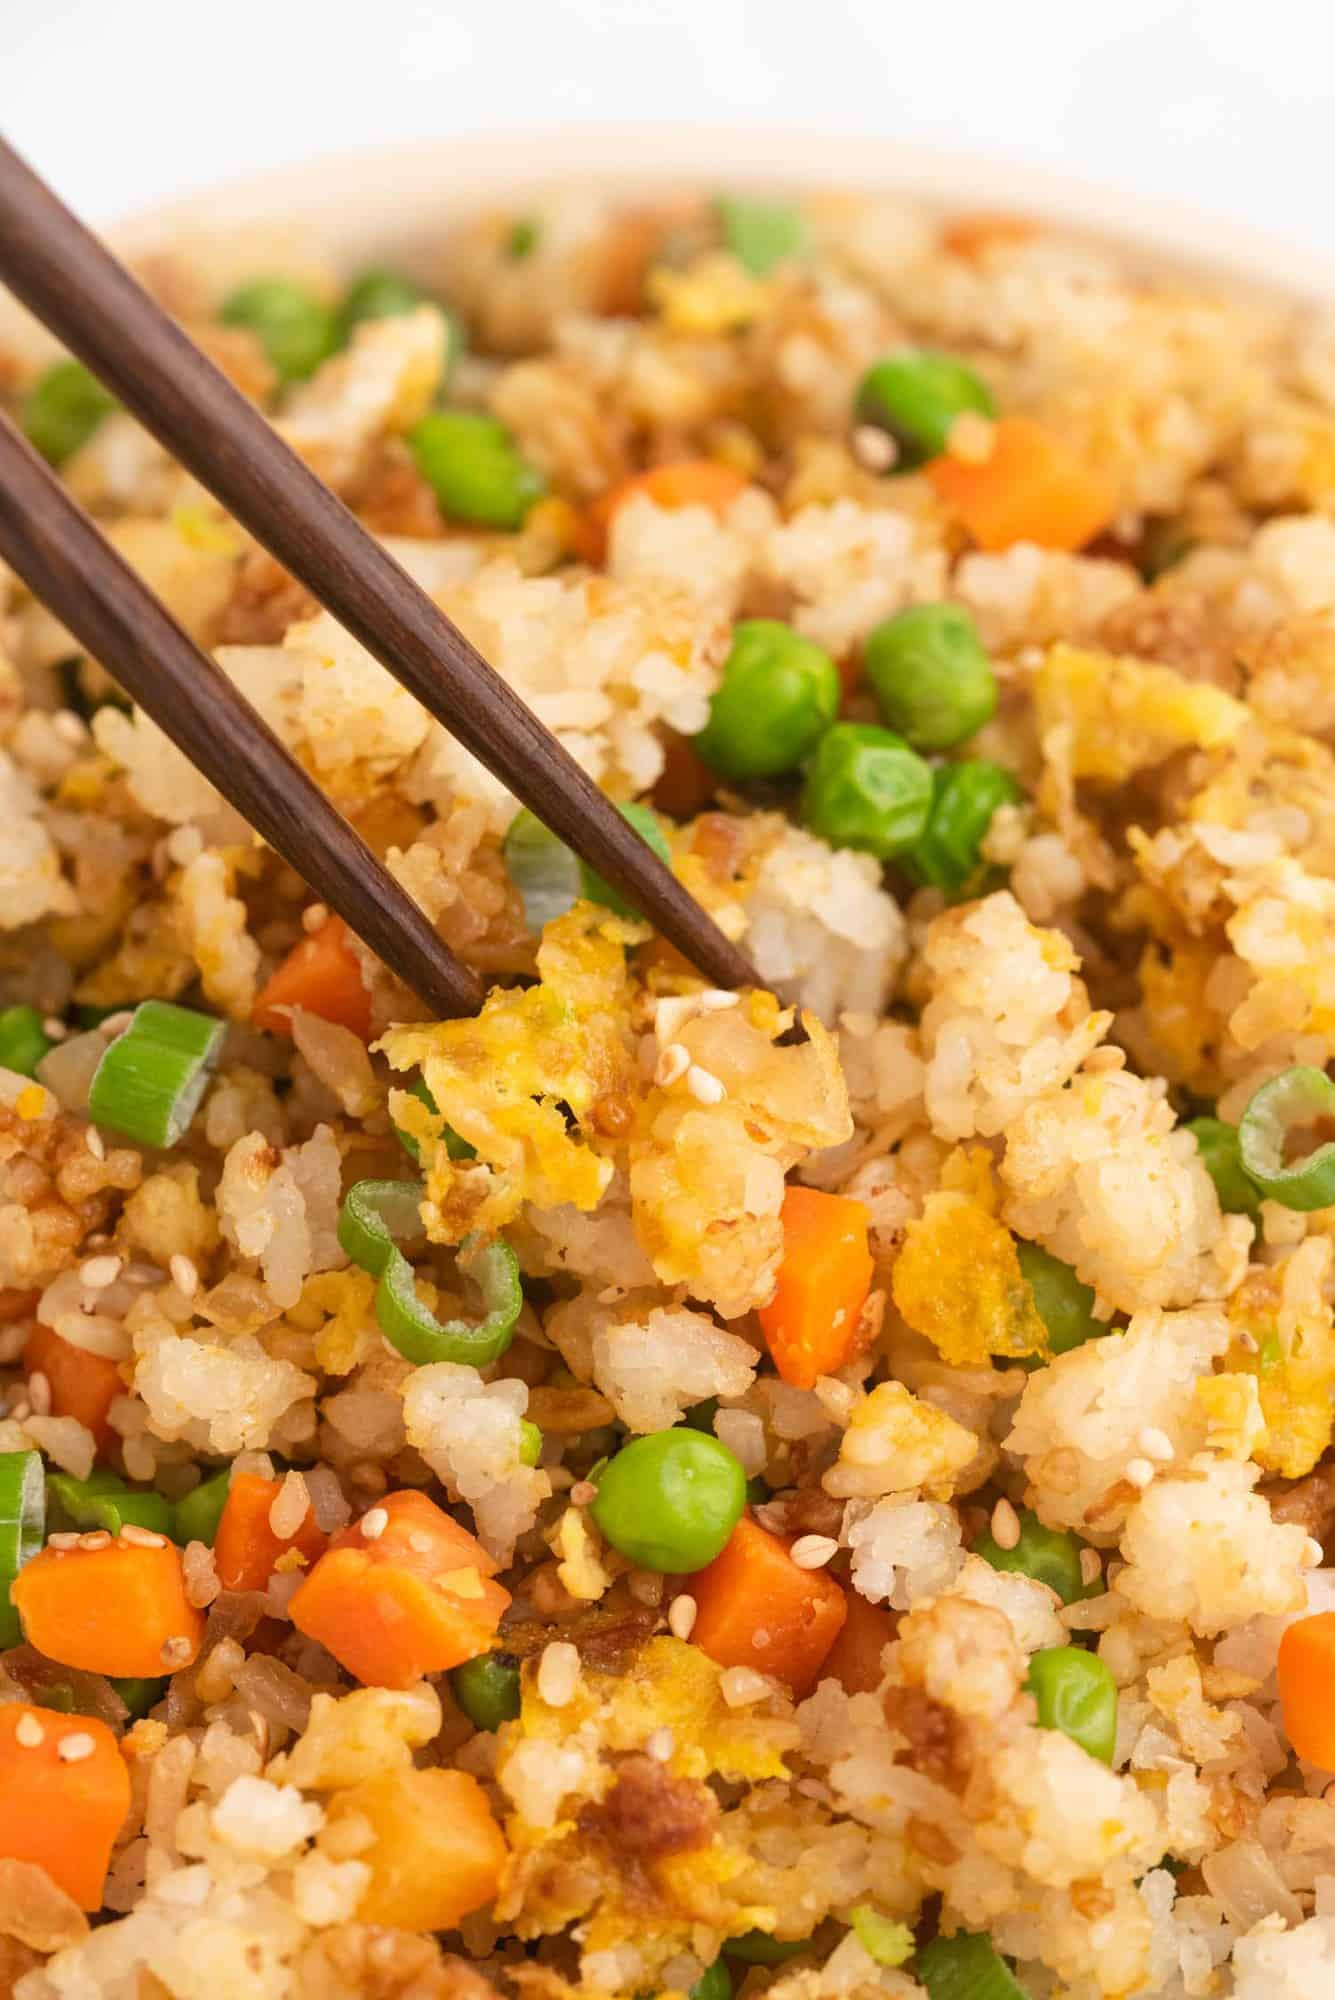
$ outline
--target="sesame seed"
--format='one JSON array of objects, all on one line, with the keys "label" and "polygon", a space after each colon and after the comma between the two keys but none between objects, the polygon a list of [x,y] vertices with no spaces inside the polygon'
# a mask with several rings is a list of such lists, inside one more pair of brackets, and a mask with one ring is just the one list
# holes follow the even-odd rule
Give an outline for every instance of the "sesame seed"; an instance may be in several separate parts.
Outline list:
[{"label": "sesame seed", "polygon": [[659,1762],[667,1762],[673,1754],[675,1742],[672,1730],[666,1726],[660,1726],[651,1732],[645,1743],[645,1750],[650,1757]]},{"label": "sesame seed", "polygon": [[722,1101],[726,1094],[724,1085],[713,1073],[693,1063],[686,1073],[686,1086],[691,1095],[701,1104],[715,1104]]},{"label": "sesame seed", "polygon": [[98,1024],[97,1032],[105,1039],[109,1040],[115,1038],[129,1028],[134,1017],[134,1011],[130,1009],[123,1009],[109,1015]]},{"label": "sesame seed", "polygon": [[77,1532],[57,1532],[48,1536],[46,1543],[47,1548],[61,1552],[73,1549],[79,1545],[80,1537]]},{"label": "sesame seed", "polygon": [[537,1687],[540,1697],[549,1707],[563,1708],[574,1695],[580,1676],[580,1659],[576,1647],[568,1642],[555,1641],[545,1647],[540,1660],[537,1675]]},{"label": "sesame seed", "polygon": [[668,1088],[688,1073],[691,1067],[690,1053],[682,1043],[671,1042],[661,1050],[654,1072],[654,1084],[661,1088]]},{"label": "sesame seed", "polygon": [[667,1614],[669,1629],[676,1638],[683,1641],[689,1640],[697,1618],[698,1608],[696,1600],[688,1593],[681,1593],[672,1600]]},{"label": "sesame seed", "polygon": [[740,1666],[727,1669],[719,1677],[719,1691],[726,1705],[730,1707],[746,1706],[767,1698],[773,1690],[771,1681],[764,1675],[748,1667]]},{"label": "sesame seed", "polygon": [[384,1533],[389,1524],[389,1513],[384,1507],[373,1507],[363,1516],[360,1525],[363,1537],[368,1540],[376,1540]]},{"label": "sesame seed", "polygon": [[1018,1514],[1010,1501],[1003,1496],[996,1503],[992,1512],[990,1526],[993,1539],[1002,1550],[1013,1550],[1018,1546],[1021,1536],[1021,1526]]},{"label": "sesame seed", "polygon": [[28,1396],[33,1413],[40,1416],[49,1415],[51,1408],[51,1391],[48,1378],[43,1372],[38,1370],[29,1375],[27,1379]]},{"label": "sesame seed", "polygon": [[312,935],[321,930],[329,920],[328,907],[319,901],[308,906],[303,912],[301,921],[303,930],[308,934]]},{"label": "sesame seed", "polygon": [[67,709],[59,709],[52,717],[52,731],[67,744],[73,747],[81,747],[85,741],[87,733],[84,722],[74,711]]},{"label": "sesame seed", "polygon": [[45,1741],[45,1732],[41,1723],[32,1714],[24,1714],[18,1720],[15,1730],[16,1741],[24,1748],[38,1748]]},{"label": "sesame seed", "polygon": [[113,1538],[107,1530],[95,1530],[83,1533],[79,1537],[78,1546],[84,1551],[97,1552],[110,1546]]},{"label": "sesame seed", "polygon": [[198,1290],[200,1281],[198,1271],[192,1260],[183,1253],[173,1253],[169,1261],[169,1273],[176,1288],[186,1298],[193,1297]]},{"label": "sesame seed", "polygon": [[164,1666],[173,1671],[185,1665],[192,1656],[192,1646],[189,1638],[182,1635],[167,1638],[160,1650],[160,1658]]},{"label": "sesame seed", "polygon": [[726,1011],[739,1004],[740,998],[739,993],[719,988],[706,988],[697,996],[699,1009],[706,1012]]},{"label": "sesame seed", "polygon": [[1174,1456],[1174,1447],[1166,1433],[1158,1427],[1148,1426],[1139,1431],[1137,1441],[1143,1454],[1148,1458],[1162,1462],[1170,1462]]},{"label": "sesame seed", "polygon": [[123,1542],[132,1546],[147,1548],[159,1548],[167,1545],[167,1537],[134,1523],[127,1523],[122,1526],[119,1539]]},{"label": "sesame seed", "polygon": [[1308,1535],[1305,1545],[1305,1552],[1311,1565],[1315,1566],[1324,1562],[1324,1549],[1320,1541]]},{"label": "sesame seed", "polygon": [[589,1480],[574,1481],[569,1490],[569,1498],[572,1504],[578,1507],[589,1506],[596,1496],[599,1488]]},{"label": "sesame seed", "polygon": [[898,456],[898,449],[894,438],[887,432],[874,425],[859,425],[853,430],[851,444],[854,457],[866,469],[875,472],[886,472],[893,466]]},{"label": "sesame seed", "polygon": [[1086,1057],[1084,1067],[1088,1074],[1100,1074],[1119,1071],[1125,1066],[1126,1058],[1124,1050],[1114,1045],[1103,1045],[1096,1048]]},{"label": "sesame seed", "polygon": [[838,1553],[839,1543],[834,1537],[817,1534],[809,1534],[800,1537],[793,1543],[789,1552],[792,1560],[800,1569],[813,1570],[823,1567]]},{"label": "sesame seed", "polygon": [[90,1125],[85,1134],[85,1142],[87,1149],[93,1157],[101,1161],[105,1160],[106,1154],[105,1144],[100,1133],[96,1127]]},{"label": "sesame seed", "polygon": [[96,1290],[106,1289],[116,1281],[123,1267],[123,1259],[117,1255],[98,1255],[88,1259],[79,1267],[79,1277],[82,1284],[89,1289]]},{"label": "sesame seed", "polygon": [[408,1537],[408,1547],[416,1554],[426,1554],[431,1552],[433,1546],[431,1537],[422,1531],[412,1531]]},{"label": "sesame seed", "polygon": [[676,1039],[682,1028],[698,1011],[698,996],[694,994],[665,996],[657,1001],[654,1011],[655,1030],[661,1043],[665,1044]]},{"label": "sesame seed", "polygon": [[86,1732],[79,1731],[67,1735],[60,1740],[57,1747],[57,1753],[60,1760],[69,1763],[81,1761],[93,1755],[96,1747],[94,1738]]},{"label": "sesame seed", "polygon": [[67,1038],[69,1031],[67,1026],[59,1017],[49,1016],[44,1019],[42,1024],[43,1030],[48,1039],[58,1042]]},{"label": "sesame seed", "polygon": [[1125,1477],[1134,1486],[1142,1490],[1151,1484],[1155,1475],[1155,1466],[1147,1458],[1134,1458],[1127,1463],[1125,1470]]},{"label": "sesame seed", "polygon": [[1080,1571],[1083,1584],[1088,1587],[1101,1579],[1102,1572],[1102,1564],[1098,1553],[1095,1549],[1087,1547],[1080,1550]]}]

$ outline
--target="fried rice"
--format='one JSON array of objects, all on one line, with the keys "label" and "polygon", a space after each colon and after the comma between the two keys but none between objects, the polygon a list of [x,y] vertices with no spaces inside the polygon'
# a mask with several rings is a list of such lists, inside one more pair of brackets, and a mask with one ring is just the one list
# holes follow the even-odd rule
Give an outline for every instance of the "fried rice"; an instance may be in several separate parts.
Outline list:
[{"label": "fried rice", "polygon": [[[156,256],[147,282],[619,803],[647,806],[677,875],[751,958],[764,987],[724,996],[586,878],[536,922],[507,793],[117,408],[59,454],[70,490],[322,785],[491,993],[476,1021],[433,1023],[0,566],[0,1033],[29,1033],[31,1059],[0,1070],[0,1501],[37,1466],[46,1512],[33,1546],[0,1520],[10,1644],[0,1656],[0,1989],[24,2000],[635,2000],[652,1993],[892,2000],[1308,2000],[1335,1989],[1335,1772],[1320,1765],[1320,1616],[1335,1609],[1335,1194],[1298,1161],[1229,1183],[1207,1153],[1202,1118],[1237,1140],[1264,1085],[1335,1055],[1335,321],[1293,305],[1204,295],[1017,217],[933,217],[890,197],[809,197],[763,255],[712,198],[625,203],[559,193],[431,244],[395,309],[339,322],[348,277],[309,246],[277,273],[231,241]],[[881,725],[868,642],[901,612],[948,602],[969,614],[996,685],[995,713],[926,766],[987,765],[1005,782],[958,880],[831,834],[797,768],[737,779],[699,755],[740,623],[775,620],[834,663],[842,723]],[[117,1127],[111,1055],[146,1033],[151,1000],[225,1026],[182,1134],[158,1146]],[[613,1471],[638,1439],[705,1439],[736,1494],[722,1541],[660,1566],[643,1489],[617,1514]],[[1020,423],[1103,497],[1088,531],[989,524],[969,495]],[[865,400],[869,370],[922,352],[952,357],[986,393],[921,465]],[[476,414],[528,495],[507,523],[432,475],[421,427],[441,410]],[[236,286],[291,279],[338,336],[286,371]],[[1044,1665],[1057,1658],[1109,1691],[1105,1747],[1044,1709]],[[56,357],[17,317],[0,331],[0,398],[29,414]],[[355,1225],[348,1196],[387,1180],[410,1186],[410,1226]],[[803,1291],[800,1222],[844,1233]],[[704,465],[729,476],[682,491],[645,473]],[[1289,1149],[1320,1163],[1322,1097]],[[1047,1283],[1084,1319],[1059,1339]]]}]

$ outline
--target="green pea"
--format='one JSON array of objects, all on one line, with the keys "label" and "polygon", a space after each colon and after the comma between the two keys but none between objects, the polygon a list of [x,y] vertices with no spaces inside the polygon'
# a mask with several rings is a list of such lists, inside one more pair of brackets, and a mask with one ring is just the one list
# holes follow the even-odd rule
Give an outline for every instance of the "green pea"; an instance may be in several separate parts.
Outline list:
[{"label": "green pea", "polygon": [[50,366],[24,397],[20,411],[21,428],[36,450],[54,466],[60,466],[90,439],[105,417],[117,407],[116,401],[83,364],[68,358]]},{"label": "green pea", "polygon": [[824,734],[808,766],[801,804],[803,823],[834,846],[858,849],[885,860],[908,851],[920,840],[928,822],[934,793],[931,768],[896,734],[868,723],[837,723]]},{"label": "green pea", "polygon": [[523,1464],[530,1467],[536,1466],[540,1457],[543,1445],[543,1435],[539,1426],[526,1419],[521,1419],[520,1425],[521,1433],[520,1459]]},{"label": "green pea", "polygon": [[938,1936],[916,1954],[915,1974],[931,2000],[1030,2000],[987,1934],[958,1932],[951,1936]]},{"label": "green pea", "polygon": [[732,1990],[732,1980],[724,1959],[720,1956],[706,1970],[689,1990],[689,2000],[731,2000]]},{"label": "green pea", "polygon": [[505,1722],[519,1717],[521,1704],[519,1664],[513,1656],[499,1651],[477,1656],[452,1670],[449,1676],[452,1691],[459,1707],[476,1728],[493,1733]]},{"label": "green pea", "polygon": [[1118,1688],[1109,1669],[1098,1656],[1080,1647],[1067,1645],[1040,1650],[1032,1655],[1026,1686],[1037,1702],[1040,1727],[1061,1730],[1093,1757],[1110,1764],[1114,1754],[1117,1726]]},{"label": "green pea", "polygon": [[255,334],[282,383],[308,378],[340,346],[340,327],[337,313],[297,282],[281,278],[256,279],[234,290],[223,303],[220,316],[225,324],[246,328]]},{"label": "green pea", "polygon": [[1030,1510],[1020,1510],[1020,1541],[1012,1548],[1003,1548],[987,1530],[974,1542],[974,1551],[997,1570],[1022,1574],[1031,1577],[1055,1590],[1065,1605],[1088,1596],[1081,1565],[1082,1544],[1071,1531],[1049,1529]]},{"label": "green pea", "polygon": [[30,1077],[34,1076],[37,1065],[53,1046],[42,1025],[42,1016],[31,1006],[15,1005],[0,1012],[0,1068]]},{"label": "green pea", "polygon": [[1187,1123],[1184,1129],[1191,1132],[1196,1141],[1202,1161],[1214,1184],[1221,1209],[1226,1212],[1247,1214],[1254,1222],[1259,1222],[1261,1196],[1242,1166],[1238,1128],[1214,1117],[1204,1116]]},{"label": "green pea", "polygon": [[341,319],[345,333],[365,321],[404,315],[411,312],[423,302],[424,295],[417,285],[399,272],[386,268],[373,268],[362,272],[350,285],[342,302]]},{"label": "green pea", "polygon": [[181,1545],[196,1540],[212,1547],[227,1497],[230,1483],[230,1466],[209,1477],[176,1502],[173,1509],[172,1538]]},{"label": "green pea", "polygon": [[806,224],[799,210],[789,204],[720,196],[715,204],[724,245],[748,271],[757,276],[765,276],[777,265],[801,255],[807,244]]},{"label": "green pea", "polygon": [[704,1567],[721,1552],[742,1513],[746,1498],[746,1476],[736,1457],[716,1439],[684,1426],[633,1439],[596,1476],[597,1493],[589,1511],[609,1544],[639,1567],[671,1574],[689,1573]]},{"label": "green pea", "polygon": [[524,460],[508,430],[497,420],[480,412],[453,409],[430,412],[408,434],[407,441],[421,474],[433,488],[442,511],[452,519],[500,530],[517,530],[547,486],[541,474]]},{"label": "green pea", "polygon": [[963,760],[940,767],[934,774],[932,803],[927,828],[902,863],[914,879],[940,889],[952,899],[980,891],[986,871],[981,849],[998,807],[1019,802],[1024,794],[1006,769],[988,760]]},{"label": "green pea", "polygon": [[952,424],[964,412],[975,412],[989,418],[996,415],[995,399],[975,371],[953,357],[929,351],[907,349],[879,360],[864,376],[855,397],[858,420],[888,430],[898,446],[897,471],[908,470],[946,451]]},{"label": "green pea", "polygon": [[161,1699],[169,1682],[164,1678],[112,1678],[110,1684],[128,1710],[132,1720],[142,1719]]},{"label": "green pea", "polygon": [[541,225],[532,217],[519,218],[512,226],[507,239],[507,253],[512,261],[521,261],[531,256],[538,246],[541,235]]},{"label": "green pea", "polygon": [[747,1964],[764,1965],[775,1965],[799,1955],[810,1947],[811,1939],[781,1940],[762,1930],[754,1929],[725,1941],[723,1948],[726,1955]]},{"label": "green pea", "polygon": [[823,650],[778,620],[758,619],[738,623],[706,726],[693,740],[700,757],[713,769],[734,780],[777,776],[796,767],[813,749],[838,712],[842,686],[834,663]]},{"label": "green pea", "polygon": [[1094,1291],[1079,1279],[1072,1268],[1036,1244],[1019,1240],[1017,1248],[1021,1269],[1032,1290],[1035,1304],[1048,1332],[1050,1348],[1054,1354],[1061,1354],[1111,1332],[1110,1325],[1093,1314]]},{"label": "green pea", "polygon": [[946,751],[976,733],[996,710],[998,695],[997,682],[975,623],[966,610],[949,602],[914,605],[875,626],[864,644],[864,669],[886,726],[901,733],[916,750]]}]

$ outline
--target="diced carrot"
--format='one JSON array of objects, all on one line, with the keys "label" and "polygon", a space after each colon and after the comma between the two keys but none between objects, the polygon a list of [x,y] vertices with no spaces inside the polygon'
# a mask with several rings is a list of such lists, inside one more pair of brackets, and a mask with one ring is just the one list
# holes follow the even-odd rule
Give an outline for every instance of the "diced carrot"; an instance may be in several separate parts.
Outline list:
[{"label": "diced carrot", "polygon": [[1284,1630],[1278,1653],[1278,1681],[1285,1732],[1295,1752],[1324,1770],[1335,1770],[1335,1610],[1301,1618]]},{"label": "diced carrot", "polygon": [[748,481],[735,469],[718,461],[701,459],[664,464],[627,478],[601,495],[589,508],[589,519],[597,538],[600,552],[604,552],[613,517],[624,504],[636,496],[645,496],[661,509],[674,510],[694,505],[706,507],[719,515],[747,488]]},{"label": "diced carrot", "polygon": [[319,1528],[309,1507],[293,1537],[281,1539],[270,1526],[270,1512],[282,1489],[282,1482],[249,1473],[237,1473],[232,1476],[213,1544],[218,1578],[227,1590],[265,1590],[280,1558],[295,1548],[309,1566],[324,1552],[328,1538]]},{"label": "diced carrot", "polygon": [[868,1243],[869,1212],[862,1202],[792,1184],[786,1191],[782,1210],[783,1252],[773,1299],[758,1314],[776,1368],[784,1381],[809,1390],[820,1375],[834,1372],[856,1352],[859,1318],[871,1285],[874,1265]]},{"label": "diced carrot", "polygon": [[748,1666],[781,1679],[799,1699],[810,1691],[847,1618],[848,1600],[837,1582],[822,1570],[805,1570],[791,1559],[790,1542],[761,1528],[749,1515],[743,1515],[718,1558],[692,1578],[689,1587],[698,1607],[691,1637],[719,1666]]},{"label": "diced carrot", "polygon": [[101,1450],[112,1435],[108,1419],[111,1402],[128,1391],[117,1361],[73,1344],[39,1321],[31,1329],[23,1352],[27,1374],[42,1373],[49,1388],[51,1414],[78,1419],[92,1434]]},{"label": "diced carrot", "polygon": [[291,1034],[290,1014],[282,1010],[298,1006],[328,1021],[348,1028],[365,1040],[371,1033],[370,996],[362,980],[360,962],[349,940],[347,927],[340,918],[331,916],[315,933],[302,939],[273,973],[256,1000],[251,1017],[256,1027],[278,1033]]},{"label": "diced carrot", "polygon": [[[0,1850],[0,1857],[37,1865],[85,1911],[96,1911],[103,1904],[105,1880],[113,1846],[131,1804],[131,1780],[114,1734],[105,1722],[79,1714],[63,1713],[23,1703],[0,1705]],[[59,1746],[69,1738],[71,1750],[62,1758]]]},{"label": "diced carrot", "polygon": [[156,1677],[194,1662],[204,1630],[204,1617],[186,1597],[180,1551],[164,1537],[149,1543],[138,1538],[147,1531],[135,1530],[131,1541],[119,1536],[96,1547],[46,1548],[24,1565],[10,1587],[28,1642],[49,1658],[62,1664],[115,1677]]},{"label": "diced carrot", "polygon": [[832,1677],[839,1681],[847,1693],[875,1692],[882,1678],[882,1656],[884,1648],[896,1635],[898,1621],[892,1612],[870,1603],[856,1590],[850,1588],[846,1594],[846,1620],[820,1670],[821,1678]]},{"label": "diced carrot", "polygon": [[1078,550],[1108,525],[1115,511],[1116,497],[1111,484],[1097,469],[1081,461],[1063,441],[1043,425],[1023,416],[999,419],[993,427],[990,454],[979,462],[941,454],[924,468],[939,497],[985,551],[1002,551],[1021,541],[1064,552]]},{"label": "diced carrot", "polygon": [[415,1932],[450,1930],[465,1916],[495,1898],[508,1850],[481,1786],[471,1775],[456,1770],[408,1768],[367,1779],[335,1792],[326,1812],[329,1825],[354,1815],[369,1824],[375,1836],[372,1845],[357,1848],[357,1858],[369,1866],[371,1876],[356,1912],[360,1922]]},{"label": "diced carrot", "polygon": [[940,239],[941,247],[949,253],[971,262],[976,261],[994,245],[1023,243],[1040,234],[1040,225],[1033,219],[1022,214],[999,211],[974,211],[958,214],[943,227]]},{"label": "diced carrot", "polygon": [[474,1537],[421,1492],[406,1490],[386,1496],[358,1522],[337,1534],[290,1601],[289,1612],[296,1627],[322,1644],[348,1671],[365,1684],[403,1688],[429,1673],[447,1670],[491,1648],[498,1622],[510,1602],[509,1593],[492,1580],[498,1566]]}]

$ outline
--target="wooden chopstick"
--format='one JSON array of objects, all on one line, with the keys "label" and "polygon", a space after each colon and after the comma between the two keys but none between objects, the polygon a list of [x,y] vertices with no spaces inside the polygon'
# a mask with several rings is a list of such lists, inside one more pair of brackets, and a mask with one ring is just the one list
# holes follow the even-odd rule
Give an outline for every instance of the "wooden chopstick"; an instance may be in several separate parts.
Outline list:
[{"label": "wooden chopstick", "polygon": [[471,1013],[481,1004],[482,985],[437,936],[428,920],[210,657],[199,648],[71,498],[54,474],[5,418],[0,417],[0,555],[236,808],[439,1017]]},{"label": "wooden chopstick", "polygon": [[262,414],[242,396],[12,149],[0,139],[0,277],[226,507],[454,736],[716,984],[728,987],[759,983],[754,970],[545,726],[386,551],[280,438]]}]

